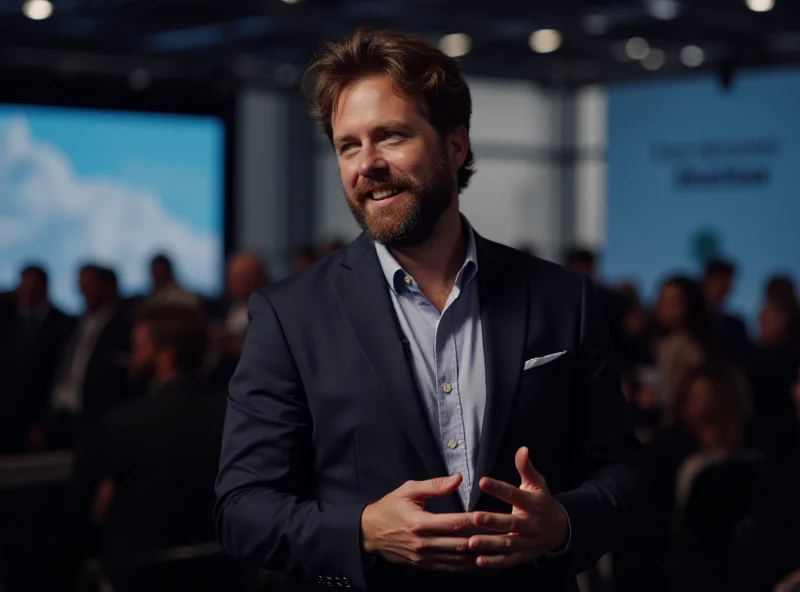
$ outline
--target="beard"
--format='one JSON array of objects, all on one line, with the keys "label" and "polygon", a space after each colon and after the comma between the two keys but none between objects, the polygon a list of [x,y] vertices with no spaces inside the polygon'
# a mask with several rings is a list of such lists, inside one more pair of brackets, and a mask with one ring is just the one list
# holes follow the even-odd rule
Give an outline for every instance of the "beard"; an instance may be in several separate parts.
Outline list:
[{"label": "beard", "polygon": [[[418,181],[404,175],[390,175],[368,179],[354,190],[353,194],[347,197],[347,203],[355,220],[372,241],[390,247],[399,248],[416,246],[424,242],[432,235],[436,225],[442,215],[451,205],[455,197],[455,182],[448,168],[446,152],[443,147],[431,172]],[[395,203],[373,209],[368,207],[373,189],[390,186],[407,194]]]}]

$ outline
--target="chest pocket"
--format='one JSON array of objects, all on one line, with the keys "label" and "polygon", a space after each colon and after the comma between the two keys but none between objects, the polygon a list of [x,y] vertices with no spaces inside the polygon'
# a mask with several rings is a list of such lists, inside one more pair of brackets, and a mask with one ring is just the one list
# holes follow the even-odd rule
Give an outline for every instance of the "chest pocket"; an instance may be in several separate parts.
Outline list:
[{"label": "chest pocket", "polygon": [[556,383],[563,383],[558,386],[566,386],[572,382],[574,370],[571,357],[569,352],[553,360],[527,370],[523,370],[520,382],[520,388],[524,389],[540,385]]}]

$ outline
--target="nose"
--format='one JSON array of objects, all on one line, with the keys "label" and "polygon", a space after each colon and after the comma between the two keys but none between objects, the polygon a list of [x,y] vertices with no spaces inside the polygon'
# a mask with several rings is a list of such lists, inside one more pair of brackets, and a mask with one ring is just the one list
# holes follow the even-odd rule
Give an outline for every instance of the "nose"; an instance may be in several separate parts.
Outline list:
[{"label": "nose", "polygon": [[371,144],[362,146],[358,156],[359,160],[358,167],[358,172],[361,177],[371,177],[384,172],[388,169],[388,164],[378,148]]}]

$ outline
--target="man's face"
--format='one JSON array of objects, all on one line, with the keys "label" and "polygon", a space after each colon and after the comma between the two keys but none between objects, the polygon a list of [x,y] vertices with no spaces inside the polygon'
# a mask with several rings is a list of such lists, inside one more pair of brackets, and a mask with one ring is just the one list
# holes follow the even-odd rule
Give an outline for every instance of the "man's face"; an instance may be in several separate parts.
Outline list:
[{"label": "man's face", "polygon": [[332,119],[333,138],[347,203],[355,219],[372,240],[394,247],[412,246],[424,242],[433,232],[442,214],[450,207],[457,207],[456,172],[464,162],[468,145],[466,130],[459,129],[443,139],[427,120],[416,102],[396,96],[385,76],[376,75],[355,82],[344,90],[339,97]]},{"label": "man's face", "polygon": [[721,307],[729,294],[732,286],[733,278],[731,274],[723,273],[716,273],[706,277],[704,283],[706,298],[709,303],[713,307]]},{"label": "man's face", "polygon": [[21,274],[18,290],[18,297],[21,304],[27,307],[33,307],[46,299],[47,295],[47,290],[39,275],[31,271],[27,271]]},{"label": "man's face", "polygon": [[149,382],[155,374],[156,370],[156,363],[158,352],[153,342],[150,329],[147,323],[139,323],[134,328],[131,335],[131,348],[129,368],[130,377],[135,381],[145,383]]}]

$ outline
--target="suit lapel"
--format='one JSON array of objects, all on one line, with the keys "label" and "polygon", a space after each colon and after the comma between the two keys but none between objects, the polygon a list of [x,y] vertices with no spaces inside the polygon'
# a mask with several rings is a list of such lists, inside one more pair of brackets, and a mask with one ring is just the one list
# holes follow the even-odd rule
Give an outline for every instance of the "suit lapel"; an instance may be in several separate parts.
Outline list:
[{"label": "suit lapel", "polygon": [[383,387],[383,391],[423,462],[431,477],[447,475],[447,471],[432,433],[421,399],[409,356],[402,345],[402,335],[374,246],[364,234],[346,248],[340,265],[348,269],[331,280],[341,308],[357,338],[363,353],[376,377]]},{"label": "suit lapel", "polygon": [[487,398],[483,421],[476,469],[470,498],[469,511],[473,511],[481,494],[478,484],[481,478],[489,474],[495,462],[515,399],[524,362],[524,350],[528,308],[528,288],[525,273],[511,265],[511,261],[500,252],[498,247],[481,238],[476,236],[478,252],[478,278],[486,378]]}]

